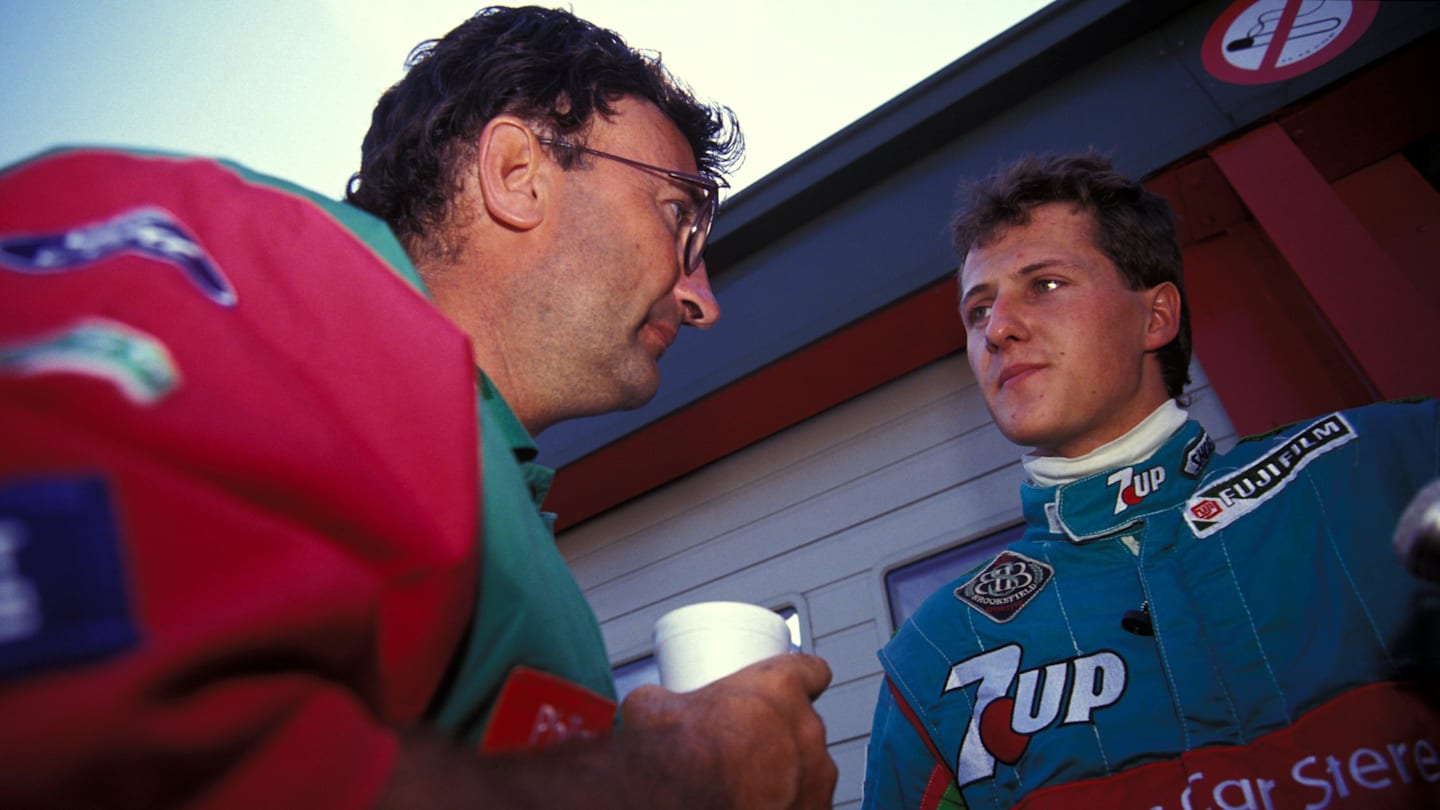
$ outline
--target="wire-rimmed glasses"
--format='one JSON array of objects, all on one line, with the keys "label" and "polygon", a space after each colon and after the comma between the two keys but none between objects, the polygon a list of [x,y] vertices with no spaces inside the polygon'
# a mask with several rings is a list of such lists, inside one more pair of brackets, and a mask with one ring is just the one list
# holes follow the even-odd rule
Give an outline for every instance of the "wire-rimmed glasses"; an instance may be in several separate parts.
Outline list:
[{"label": "wire-rimmed glasses", "polygon": [[662,175],[672,180],[680,182],[697,190],[693,220],[690,224],[683,247],[684,271],[687,276],[694,273],[700,264],[718,205],[720,187],[728,187],[727,183],[696,174],[663,168],[609,153],[549,138],[539,138],[539,143],[555,148],[567,149],[615,161],[631,167]]}]

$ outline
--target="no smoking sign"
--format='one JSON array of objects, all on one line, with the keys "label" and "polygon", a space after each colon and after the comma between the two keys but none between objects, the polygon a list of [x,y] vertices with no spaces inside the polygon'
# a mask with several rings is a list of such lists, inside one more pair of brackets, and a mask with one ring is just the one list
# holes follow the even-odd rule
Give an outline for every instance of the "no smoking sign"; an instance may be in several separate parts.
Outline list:
[{"label": "no smoking sign", "polygon": [[1211,26],[1202,48],[1202,59],[1207,72],[1224,81],[1240,84],[1261,84],[1279,81],[1303,74],[1329,61],[1352,45],[1369,26],[1377,11],[1378,0],[1237,0]]}]

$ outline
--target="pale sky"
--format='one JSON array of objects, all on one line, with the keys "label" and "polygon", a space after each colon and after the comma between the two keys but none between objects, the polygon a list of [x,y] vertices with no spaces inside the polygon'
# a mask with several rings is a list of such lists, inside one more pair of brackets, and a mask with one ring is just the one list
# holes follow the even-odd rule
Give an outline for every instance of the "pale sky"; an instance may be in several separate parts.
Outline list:
[{"label": "pale sky", "polygon": [[[125,0],[0,0],[0,165],[66,143],[125,144],[228,157],[337,198],[357,164],[360,144],[378,95],[401,76],[406,54],[423,39],[441,36],[475,11],[478,3],[441,0],[384,3],[377,0]],[[733,0],[702,4],[671,0],[576,0],[568,6],[580,16],[620,33],[632,47],[659,51],[667,65],[701,97],[733,108],[747,140],[747,160],[732,179],[735,190],[763,176],[1045,5],[1047,0]]]}]

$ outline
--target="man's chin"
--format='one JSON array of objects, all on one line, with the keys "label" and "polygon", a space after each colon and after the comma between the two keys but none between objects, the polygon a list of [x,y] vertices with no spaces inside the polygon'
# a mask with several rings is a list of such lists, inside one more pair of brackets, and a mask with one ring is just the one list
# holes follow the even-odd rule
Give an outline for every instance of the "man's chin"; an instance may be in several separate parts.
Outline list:
[{"label": "man's chin", "polygon": [[658,372],[648,375],[641,379],[621,383],[617,391],[616,404],[612,410],[633,410],[642,407],[651,401],[657,393],[660,383],[660,378]]},{"label": "man's chin", "polygon": [[1046,446],[1051,438],[1051,434],[1039,425],[1020,420],[1008,420],[996,419],[995,423],[1003,437],[1014,444],[1029,448],[1036,448]]}]

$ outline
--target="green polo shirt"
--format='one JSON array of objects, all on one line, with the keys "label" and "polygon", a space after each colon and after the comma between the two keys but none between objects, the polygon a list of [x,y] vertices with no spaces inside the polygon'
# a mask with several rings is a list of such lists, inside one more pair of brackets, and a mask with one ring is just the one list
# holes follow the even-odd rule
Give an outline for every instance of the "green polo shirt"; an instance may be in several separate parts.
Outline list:
[{"label": "green polo shirt", "polygon": [[[555,675],[613,700],[614,684],[598,622],[557,548],[551,526],[554,517],[540,510],[554,471],[533,462],[538,452],[532,438],[484,372],[478,372],[477,404],[481,441],[482,533],[480,539],[480,567],[475,612],[445,680],[431,702],[427,718],[435,726],[472,745],[478,743],[499,690],[514,667],[523,665]],[[367,243],[416,289],[428,298],[428,292],[406,253],[384,223],[357,209],[286,182],[258,174],[236,164],[226,163],[244,176],[300,194],[314,201]]]},{"label": "green polo shirt", "polygon": [[558,550],[551,527],[553,516],[539,511],[554,472],[532,461],[538,453],[532,438],[483,372],[479,382],[479,413],[482,441],[482,492],[483,520],[482,559],[476,612],[446,687],[437,695],[430,712],[434,724],[471,744],[477,743],[501,685],[514,666],[524,665],[557,675],[613,700],[614,684],[598,622]]}]

